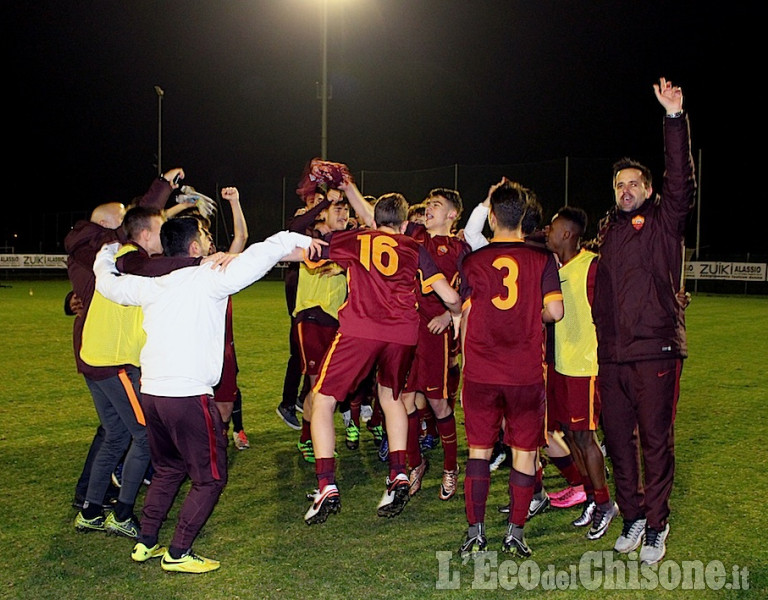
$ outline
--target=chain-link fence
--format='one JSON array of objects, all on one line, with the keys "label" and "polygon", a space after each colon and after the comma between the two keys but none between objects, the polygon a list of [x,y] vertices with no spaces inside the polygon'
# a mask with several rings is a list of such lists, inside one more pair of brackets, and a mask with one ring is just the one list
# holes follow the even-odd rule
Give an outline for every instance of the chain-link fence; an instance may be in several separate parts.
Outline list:
[{"label": "chain-link fence", "polygon": [[[425,169],[398,171],[361,170],[352,173],[363,194],[375,196],[394,191],[402,193],[412,205],[421,202],[433,188],[444,187],[459,190],[464,202],[464,212],[458,226],[463,227],[472,208],[485,199],[489,187],[504,177],[517,181],[535,191],[543,207],[545,222],[563,205],[578,206],[587,212],[589,223],[586,239],[596,235],[597,224],[614,201],[611,187],[612,159],[567,157],[548,161],[494,165],[448,165]],[[249,241],[258,241],[281,229],[301,205],[295,189],[299,174],[261,182],[246,182],[240,185],[241,199],[249,229]],[[730,255],[711,245],[717,234],[716,218],[708,213],[705,191],[700,181],[698,200],[703,203],[691,215],[687,236],[687,246],[693,253],[693,258],[704,261],[765,262],[768,256]],[[86,209],[45,213],[29,217],[35,219],[34,242],[17,251],[30,251],[44,253],[63,253],[63,239],[77,220],[89,218]],[[768,293],[768,282],[709,281],[689,282],[690,289],[730,293]],[[232,222],[227,206],[221,204],[212,227],[216,247],[227,248],[232,232]],[[654,173],[660,173],[663,166],[646,161]]]}]

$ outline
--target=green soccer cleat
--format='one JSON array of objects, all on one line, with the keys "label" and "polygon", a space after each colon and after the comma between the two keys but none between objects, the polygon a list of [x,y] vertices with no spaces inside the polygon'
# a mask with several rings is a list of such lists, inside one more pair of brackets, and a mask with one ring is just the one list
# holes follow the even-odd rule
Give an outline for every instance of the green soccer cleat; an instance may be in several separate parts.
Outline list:
[{"label": "green soccer cleat", "polygon": [[135,545],[131,554],[132,561],[141,562],[145,562],[154,558],[160,558],[169,550],[165,547],[157,544],[150,548],[140,542]]},{"label": "green soccer cleat", "polygon": [[346,427],[346,445],[348,449],[353,450],[358,449],[359,445],[360,432],[359,427],[354,424],[355,423],[350,422]]},{"label": "green soccer cleat", "polygon": [[301,442],[300,440],[297,444],[297,447],[305,461],[311,463],[315,463],[315,458],[314,451],[311,439],[306,442]]},{"label": "green soccer cleat", "polygon": [[82,532],[97,531],[105,531],[105,525],[106,517],[102,515],[97,516],[92,519],[87,519],[83,516],[82,512],[78,512],[74,522],[75,529]]},{"label": "green soccer cleat", "polygon": [[178,559],[173,559],[167,551],[162,558],[161,563],[161,568],[166,571],[198,574],[212,571],[220,568],[220,562],[197,555],[190,549]]},{"label": "green soccer cleat", "polygon": [[369,421],[366,426],[373,436],[374,446],[379,447],[381,443],[384,436],[384,430],[382,425],[378,425],[372,426]]},{"label": "green soccer cleat", "polygon": [[107,533],[134,539],[138,538],[140,530],[140,526],[136,518],[132,515],[123,521],[117,521],[114,511],[108,514],[104,523],[104,528]]}]

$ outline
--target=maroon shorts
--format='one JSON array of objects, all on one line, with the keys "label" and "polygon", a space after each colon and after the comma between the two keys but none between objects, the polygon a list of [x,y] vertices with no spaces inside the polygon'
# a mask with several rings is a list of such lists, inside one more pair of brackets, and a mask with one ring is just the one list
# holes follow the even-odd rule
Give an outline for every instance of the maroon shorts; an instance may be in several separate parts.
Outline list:
[{"label": "maroon shorts", "polygon": [[222,403],[234,403],[237,397],[238,389],[237,378],[238,368],[234,346],[233,344],[225,344],[224,358],[223,363],[222,374],[219,382],[214,388],[214,401]]},{"label": "maroon shorts", "polygon": [[420,321],[419,337],[415,352],[413,363],[410,370],[405,388],[406,392],[421,392],[428,398],[435,400],[448,398],[448,369],[450,365],[451,351],[451,339],[452,331],[449,327],[445,332],[437,335],[430,333],[423,321]]},{"label": "maroon shorts", "polygon": [[548,402],[552,402],[556,406],[548,412],[550,418],[555,418],[557,423],[568,429],[578,431],[594,431],[598,429],[601,405],[596,376],[586,377],[573,377],[564,375],[553,369],[548,369],[548,380],[552,382],[549,391]]},{"label": "maroon shorts", "polygon": [[550,363],[545,363],[544,367],[546,391],[546,407],[547,431],[560,431],[559,407],[555,393],[553,379],[550,374],[554,372],[554,365]]},{"label": "maroon shorts", "polygon": [[504,422],[504,443],[513,448],[524,451],[535,451],[545,443],[545,392],[544,383],[524,386],[513,386],[472,382],[464,380],[462,394],[462,405],[464,412],[467,441],[470,448],[492,449],[498,439],[499,430]]},{"label": "maroon shorts", "polygon": [[364,378],[368,375],[373,367],[377,366],[377,383],[392,389],[395,399],[402,392],[407,374],[413,358],[414,346],[354,337],[338,332],[324,359],[313,391],[334,397],[338,401],[344,401],[347,395],[356,389]]},{"label": "maroon shorts", "polygon": [[298,321],[296,330],[302,365],[302,372],[306,375],[317,375],[319,371],[324,356],[326,352],[331,345],[337,333],[338,327],[330,326],[323,326],[311,321]]}]

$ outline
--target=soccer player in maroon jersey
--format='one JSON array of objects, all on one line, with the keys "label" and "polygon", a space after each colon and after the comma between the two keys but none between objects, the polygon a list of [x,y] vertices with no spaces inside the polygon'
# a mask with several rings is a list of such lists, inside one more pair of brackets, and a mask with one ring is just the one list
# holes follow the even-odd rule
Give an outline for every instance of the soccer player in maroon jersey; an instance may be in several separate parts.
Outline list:
[{"label": "soccer player in maroon jersey", "polygon": [[[330,261],[315,269],[311,269],[306,265],[300,265],[294,313],[296,342],[300,350],[302,373],[309,381],[310,389],[315,383],[324,354],[333,341],[338,328],[337,312],[346,299],[346,279],[343,269]],[[349,221],[349,205],[340,190],[330,189],[326,196],[304,215],[295,219],[291,227],[301,227],[301,232],[314,237],[320,237],[332,231],[342,231],[346,229]],[[311,394],[307,394],[303,407],[301,432],[297,446],[306,462],[315,463],[314,451],[311,438]],[[308,218],[312,218],[312,224],[308,226]]]},{"label": "soccer player in maroon jersey", "polygon": [[[421,482],[428,465],[426,457],[422,456],[419,441],[421,426],[417,400],[423,400],[426,410],[433,411],[444,451],[443,474],[439,495],[440,500],[448,500],[455,495],[458,474],[456,425],[453,410],[449,403],[449,373],[453,357],[452,350],[453,333],[450,313],[437,295],[430,292],[419,297],[419,338],[402,399],[409,417],[407,455],[410,472],[410,494],[414,495],[421,487]],[[442,273],[453,286],[458,283],[458,264],[470,250],[469,245],[450,233],[463,208],[461,197],[457,191],[443,188],[432,189],[425,202],[425,225],[409,224],[407,233],[423,244]]]},{"label": "soccer player in maroon jersey", "polygon": [[340,496],[335,481],[335,431],[333,419],[336,403],[343,400],[377,365],[378,400],[384,413],[389,446],[389,473],[384,494],[377,508],[378,516],[393,517],[400,513],[409,499],[409,482],[406,472],[405,455],[408,423],[406,411],[399,399],[418,337],[417,279],[421,274],[421,284],[425,291],[431,287],[443,300],[457,320],[460,314],[460,298],[437,268],[422,245],[401,233],[405,230],[408,205],[403,195],[393,193],[379,197],[373,211],[348,176],[339,186],[345,193],[354,209],[373,228],[331,233],[328,238],[329,245],[322,255],[347,269],[348,299],[339,311],[339,332],[325,356],[313,393],[311,426],[318,490],[311,496],[312,504],[304,516],[306,524],[323,523],[329,515],[340,511]]},{"label": "soccer player in maroon jersey", "polygon": [[489,221],[494,236],[488,245],[468,255],[461,264],[461,293],[464,304],[462,323],[463,353],[463,381],[462,401],[469,452],[464,483],[466,514],[469,526],[466,539],[459,550],[464,557],[486,549],[484,517],[490,484],[490,460],[500,427],[504,425],[504,442],[512,448],[512,466],[509,479],[510,506],[507,531],[502,544],[502,551],[529,557],[531,552],[522,534],[534,488],[537,452],[544,441],[545,419],[545,399],[543,362],[544,322],[553,322],[562,318],[563,308],[556,262],[553,254],[524,243],[521,224],[528,208],[533,208],[527,189],[517,183],[503,180],[491,191]]}]

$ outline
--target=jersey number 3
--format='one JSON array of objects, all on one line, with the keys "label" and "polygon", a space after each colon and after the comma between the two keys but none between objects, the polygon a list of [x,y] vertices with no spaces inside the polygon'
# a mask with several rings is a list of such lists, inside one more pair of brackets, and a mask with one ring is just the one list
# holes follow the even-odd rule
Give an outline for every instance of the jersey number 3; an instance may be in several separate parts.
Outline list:
[{"label": "jersey number 3", "polygon": [[396,240],[388,236],[380,235],[374,237],[369,234],[362,234],[357,236],[360,243],[360,262],[365,269],[370,271],[372,266],[378,271],[385,276],[390,276],[397,272],[398,266],[398,255],[394,249],[398,244]]},{"label": "jersey number 3", "polygon": [[493,261],[492,266],[500,271],[505,271],[502,280],[502,284],[506,289],[506,295],[499,294],[493,297],[491,301],[494,306],[500,310],[508,310],[514,307],[518,299],[518,286],[517,282],[519,271],[517,262],[512,258],[508,256],[499,256]]}]

